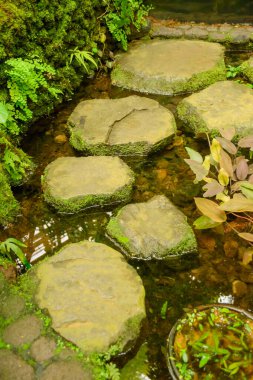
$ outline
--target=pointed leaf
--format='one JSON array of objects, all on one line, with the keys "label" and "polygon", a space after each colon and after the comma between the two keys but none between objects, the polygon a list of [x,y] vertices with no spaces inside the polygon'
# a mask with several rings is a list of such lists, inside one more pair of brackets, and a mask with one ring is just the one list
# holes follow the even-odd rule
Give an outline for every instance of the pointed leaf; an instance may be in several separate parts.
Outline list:
[{"label": "pointed leaf", "polygon": [[203,189],[207,191],[202,195],[205,197],[212,197],[222,192],[223,192],[224,188],[218,181],[214,180],[212,182],[208,183],[203,186]]},{"label": "pointed leaf", "polygon": [[227,186],[229,183],[229,177],[226,171],[222,168],[219,170],[218,179],[220,184],[224,186]]},{"label": "pointed leaf", "polygon": [[209,171],[210,169],[211,162],[211,158],[210,155],[206,155],[208,156],[205,156],[204,161],[202,164],[202,165],[205,169]]},{"label": "pointed leaf", "polygon": [[242,192],[246,197],[246,198],[251,199],[253,200],[253,184],[252,184],[248,182],[242,182],[240,186],[240,188]]},{"label": "pointed leaf", "polygon": [[200,181],[208,174],[208,170],[203,167],[200,163],[194,160],[188,159],[184,159],[185,162],[189,165],[191,169],[194,173],[196,176],[196,180],[198,181]]},{"label": "pointed leaf", "polygon": [[233,172],[233,166],[232,161],[229,155],[222,149],[221,150],[221,154],[220,167],[224,169],[231,179],[234,175]]},{"label": "pointed leaf", "polygon": [[195,228],[200,230],[205,229],[215,228],[221,224],[220,222],[215,222],[211,219],[208,217],[204,215],[202,215],[193,222]]},{"label": "pointed leaf", "polygon": [[234,127],[230,127],[232,128],[224,128],[220,129],[220,132],[221,136],[228,140],[232,140],[233,136],[234,138],[235,132],[236,132]]},{"label": "pointed leaf", "polygon": [[224,149],[229,153],[233,155],[235,155],[237,153],[237,149],[235,145],[230,141],[224,138],[220,137],[216,137],[217,141],[219,142],[223,149]]},{"label": "pointed leaf", "polygon": [[200,163],[201,165],[203,161],[202,155],[201,157],[201,154],[194,150],[188,147],[185,147],[186,150],[190,157],[190,159],[191,159]]},{"label": "pointed leaf", "polygon": [[196,197],[194,199],[197,207],[201,212],[203,215],[207,216],[211,219],[216,222],[224,222],[226,219],[226,215],[224,211],[219,208],[218,204],[210,200]]},{"label": "pointed leaf", "polygon": [[[238,236],[248,241],[253,242],[253,235],[252,233],[248,233],[244,232],[245,233],[238,233]],[[252,256],[252,253],[251,254]]]},{"label": "pointed leaf", "polygon": [[221,210],[227,211],[230,212],[253,212],[253,200],[249,199],[239,196],[235,197],[234,195],[234,198],[230,200],[219,206]]},{"label": "pointed leaf", "polygon": [[253,135],[249,136],[243,138],[238,141],[238,146],[245,148],[253,148]]},{"label": "pointed leaf", "polygon": [[220,160],[220,156],[221,146],[217,139],[214,138],[212,141],[212,143],[210,149],[212,157],[215,160],[213,161],[219,162]]},{"label": "pointed leaf", "polygon": [[236,158],[236,175],[239,180],[245,180],[248,174],[248,165],[246,160],[243,156]]},{"label": "pointed leaf", "polygon": [[199,368],[203,368],[208,362],[211,358],[211,355],[209,354],[205,354],[207,353],[203,354],[199,363]]}]

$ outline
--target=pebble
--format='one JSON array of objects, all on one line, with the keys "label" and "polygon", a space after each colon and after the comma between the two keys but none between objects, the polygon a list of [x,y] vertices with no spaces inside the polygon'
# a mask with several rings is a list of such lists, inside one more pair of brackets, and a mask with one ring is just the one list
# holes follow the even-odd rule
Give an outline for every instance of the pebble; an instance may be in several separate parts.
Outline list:
[{"label": "pebble", "polygon": [[54,137],[55,144],[56,143],[60,145],[65,144],[67,141],[68,140],[66,135],[64,134],[60,134]]}]

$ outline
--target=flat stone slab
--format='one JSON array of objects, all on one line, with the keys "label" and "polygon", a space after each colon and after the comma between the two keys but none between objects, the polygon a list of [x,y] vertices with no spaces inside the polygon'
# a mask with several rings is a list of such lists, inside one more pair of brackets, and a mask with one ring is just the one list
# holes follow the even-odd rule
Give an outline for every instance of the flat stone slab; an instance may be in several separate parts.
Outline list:
[{"label": "flat stone slab", "polygon": [[45,200],[52,205],[59,211],[73,213],[88,207],[96,206],[100,206],[122,202],[129,201],[131,197],[132,187],[134,180],[134,174],[128,166],[119,157],[111,157],[102,156],[98,157],[62,157],[58,158],[46,167],[42,180],[42,184]]},{"label": "flat stone slab", "polygon": [[242,63],[241,68],[243,74],[248,78],[251,83],[253,83],[253,56],[251,56],[250,59]]},{"label": "flat stone slab", "polygon": [[79,103],[70,116],[68,123],[71,135],[70,140],[71,145],[76,149],[80,151],[85,151],[92,155],[145,155],[166,145],[169,141],[176,131],[176,124],[173,114],[167,109],[159,105],[157,101],[143,97],[137,96],[129,96],[129,97],[118,99],[99,99],[87,100]]},{"label": "flat stone slab", "polygon": [[224,80],[226,77],[226,73],[224,61],[224,49],[220,44],[201,41],[173,40],[150,40],[152,41],[138,42],[131,45],[128,52],[119,54],[116,58],[116,63],[111,75],[112,81],[114,85],[142,92],[169,95],[188,92],[193,92],[205,87],[219,80]]},{"label": "flat stone slab", "polygon": [[191,95],[180,102],[177,109],[179,118],[188,125],[196,134],[207,133],[214,135],[218,134],[221,129],[234,127],[238,138],[252,133],[253,127],[253,91],[244,84],[240,84],[234,81],[223,81],[214,84],[196,94]]},{"label": "flat stone slab", "polygon": [[42,373],[39,377],[39,380],[92,380],[92,376],[90,372],[86,370],[83,369],[81,363],[80,363],[76,361],[58,361],[60,362],[55,362],[50,364]]},{"label": "flat stone slab", "polygon": [[197,245],[194,233],[188,223],[186,216],[171,203],[166,197],[161,195],[154,197],[145,203],[129,204],[120,209],[116,217],[111,218],[107,227],[107,231],[110,237],[116,240],[130,258],[146,260],[154,259],[161,260],[168,259],[175,256],[185,255],[191,253],[196,253],[197,249]]},{"label": "flat stone slab", "polygon": [[19,357],[17,355],[6,349],[1,349],[0,352],[0,379],[3,380],[35,380],[35,374],[33,368],[24,361]]},{"label": "flat stone slab", "polygon": [[20,318],[11,324],[4,330],[3,335],[3,340],[7,343],[12,345],[15,347],[19,347],[24,344],[31,343],[40,336],[41,331],[43,326],[41,320],[37,317],[33,315],[27,315]]},{"label": "flat stone slab", "polygon": [[127,263],[119,252],[103,244],[86,241],[65,246],[59,253],[38,265],[36,272],[39,283],[37,290],[36,299],[41,308],[47,308],[52,320],[52,326],[56,332],[82,349],[85,353],[102,352],[107,351],[112,344],[118,344],[119,348],[123,350],[126,344],[137,338],[142,320],[145,316],[145,306],[144,302],[145,294],[141,279],[133,268]]}]

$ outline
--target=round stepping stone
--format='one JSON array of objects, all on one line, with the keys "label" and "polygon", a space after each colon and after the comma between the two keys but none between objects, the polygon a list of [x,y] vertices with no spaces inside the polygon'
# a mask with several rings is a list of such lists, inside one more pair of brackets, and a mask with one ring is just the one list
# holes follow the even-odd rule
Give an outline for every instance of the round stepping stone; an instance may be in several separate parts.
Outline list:
[{"label": "round stepping stone", "polygon": [[35,380],[35,374],[33,368],[24,361],[18,356],[10,351],[11,350],[1,349],[0,352],[0,379],[3,380]]},{"label": "round stepping stone", "polygon": [[80,151],[86,151],[90,154],[95,155],[144,155],[157,150],[165,146],[176,132],[176,125],[174,117],[172,113],[164,107],[160,106],[157,101],[143,97],[137,96],[130,96],[122,99],[101,99],[87,100],[82,102],[75,108],[68,121],[70,128],[70,142],[74,148]]},{"label": "round stepping stone", "polygon": [[42,328],[42,321],[34,315],[27,315],[20,318],[11,324],[4,330],[3,335],[3,340],[7,343],[12,345],[15,347],[19,347],[24,344],[31,343],[36,339],[37,339],[41,332]]},{"label": "round stepping stone", "polygon": [[253,83],[253,56],[251,56],[250,59],[244,62],[243,63],[241,66],[242,73],[248,78],[251,83]]},{"label": "round stepping stone", "polygon": [[253,127],[253,91],[244,84],[240,84],[234,81],[223,81],[214,84],[196,94],[191,95],[180,102],[177,109],[179,118],[188,125],[196,134],[211,133],[214,135],[218,134],[221,129],[224,129],[234,127],[238,138],[252,133]]},{"label": "round stepping stone", "polygon": [[54,356],[57,347],[56,342],[52,339],[42,336],[34,342],[33,343],[31,347],[30,352],[31,356],[38,362],[42,362],[48,360]]},{"label": "round stepping stone", "polygon": [[7,299],[4,299],[2,303],[0,303],[0,314],[5,318],[16,318],[20,316],[24,310],[25,308],[25,299],[15,294],[11,294],[7,296]]},{"label": "round stepping stone", "polygon": [[116,240],[130,258],[146,260],[155,259],[169,259],[176,256],[180,256],[191,253],[196,253],[197,249],[197,245],[194,233],[188,223],[185,215],[180,211],[164,196],[156,196],[145,203],[129,204],[122,208],[115,217],[111,218],[107,228],[108,235]]},{"label": "round stepping stone", "polygon": [[62,157],[58,158],[47,166],[42,180],[42,184],[45,200],[61,212],[76,212],[88,207],[96,206],[100,206],[122,202],[129,201],[131,197],[132,187],[134,180],[134,174],[128,166],[119,157],[111,157],[101,156],[99,157]]},{"label": "round stepping stone", "polygon": [[224,49],[220,44],[201,41],[171,40],[152,40],[150,41],[133,43],[127,53],[122,53],[116,56],[116,63],[111,75],[112,81],[114,85],[142,92],[170,95],[187,92],[192,92],[205,87],[219,80],[224,80],[226,77],[226,73],[224,61]]},{"label": "round stepping stone", "polygon": [[92,380],[92,376],[90,372],[86,370],[83,369],[81,363],[79,363],[75,361],[69,361],[67,362],[63,361],[59,361],[51,364],[45,369],[39,377],[39,380]]},{"label": "round stepping stone", "polygon": [[138,336],[141,322],[145,315],[145,307],[144,303],[145,293],[141,279],[133,268],[127,263],[119,252],[103,244],[85,241],[79,243],[67,245],[59,253],[38,265],[36,273],[39,281],[36,298],[41,309],[47,308],[52,319],[52,326],[59,334],[79,347],[86,353],[101,352],[107,351],[112,344],[117,344],[122,351],[126,345]]}]

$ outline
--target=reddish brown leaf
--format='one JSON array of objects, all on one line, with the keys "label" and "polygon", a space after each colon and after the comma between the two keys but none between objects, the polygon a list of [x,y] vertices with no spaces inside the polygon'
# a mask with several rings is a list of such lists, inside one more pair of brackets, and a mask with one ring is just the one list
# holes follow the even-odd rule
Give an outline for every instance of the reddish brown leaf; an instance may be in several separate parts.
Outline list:
[{"label": "reddish brown leaf", "polygon": [[245,148],[253,148],[253,135],[249,136],[243,138],[238,141],[238,146]]},{"label": "reddish brown leaf", "polygon": [[221,136],[228,140],[232,140],[233,136],[234,138],[235,132],[236,132],[234,127],[230,127],[232,128],[224,128],[220,129],[220,132]]},{"label": "reddish brown leaf", "polygon": [[253,174],[248,178],[248,182],[252,184],[253,184]]},{"label": "reddish brown leaf", "polygon": [[205,197],[212,197],[220,193],[224,190],[224,186],[221,185],[218,181],[214,180],[212,182],[208,183],[203,186],[203,189],[207,191],[202,195]]},{"label": "reddish brown leaf", "polygon": [[247,178],[248,172],[248,165],[246,160],[243,156],[236,158],[236,175],[239,180],[245,180]]},{"label": "reddish brown leaf", "polygon": [[194,199],[197,207],[201,212],[203,215],[207,216],[211,219],[216,222],[224,222],[226,219],[226,213],[222,210],[220,209],[218,204],[210,200],[196,197]]},{"label": "reddish brown leaf", "polygon": [[235,145],[230,141],[229,140],[222,137],[216,137],[216,140],[218,140],[223,149],[224,149],[229,153],[233,155],[235,155],[237,153],[237,149]]}]

